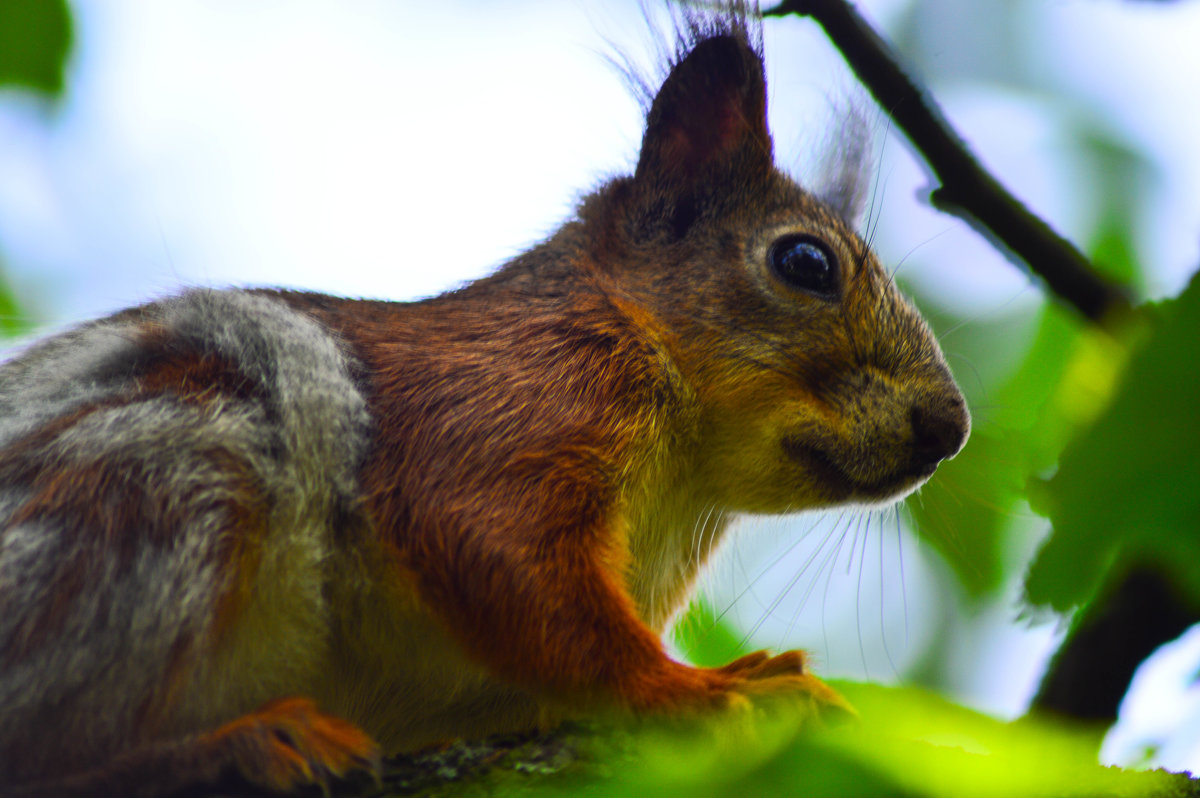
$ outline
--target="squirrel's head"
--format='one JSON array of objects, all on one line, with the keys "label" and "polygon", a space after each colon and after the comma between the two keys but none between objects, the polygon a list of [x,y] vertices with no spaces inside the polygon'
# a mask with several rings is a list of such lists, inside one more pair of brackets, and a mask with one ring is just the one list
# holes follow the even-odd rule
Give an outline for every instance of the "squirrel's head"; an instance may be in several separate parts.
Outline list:
[{"label": "squirrel's head", "polygon": [[696,403],[696,464],[706,494],[729,508],[755,512],[776,512],[850,502],[875,503],[905,496],[932,475],[938,463],[960,451],[970,428],[966,405],[925,322],[896,287],[876,257],[839,214],[776,167],[766,116],[766,87],[761,57],[742,15],[734,14],[695,33],[653,98],[635,175],[613,182],[585,204],[582,213],[605,229],[596,239],[595,262],[624,296],[654,321],[663,344]]}]

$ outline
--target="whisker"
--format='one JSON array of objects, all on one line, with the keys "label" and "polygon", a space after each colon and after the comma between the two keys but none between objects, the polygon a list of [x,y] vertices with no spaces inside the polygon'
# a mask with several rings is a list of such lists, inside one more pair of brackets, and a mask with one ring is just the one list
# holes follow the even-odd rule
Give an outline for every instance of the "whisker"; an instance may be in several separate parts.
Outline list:
[{"label": "whisker", "polygon": [[1023,287],[999,305],[991,309],[963,319],[941,333],[938,337],[943,340],[948,336],[967,326],[990,320],[993,317],[997,316],[1020,298],[1034,289],[1031,282]]},{"label": "whisker", "polygon": [[808,570],[828,539],[827,537],[808,558],[803,566],[789,578],[782,589],[778,591],[770,603],[763,610],[756,621],[746,633],[741,642],[741,646],[745,646],[749,640],[773,614],[781,603],[791,592],[795,586]]},{"label": "whisker", "polygon": [[716,503],[710,503],[702,515],[698,518],[696,527],[693,531],[693,543],[690,555],[691,561],[698,565],[704,560],[705,542],[705,536],[708,535],[710,548],[717,531],[717,524],[710,524],[716,511]]},{"label": "whisker", "polygon": [[903,606],[905,641],[906,649],[909,644],[909,613],[908,609],[905,571],[903,553],[903,541],[900,512],[901,505],[895,505],[893,509],[896,525],[896,534],[900,581]]},{"label": "whisker", "polygon": [[[783,634],[783,639],[788,640],[811,596],[829,559],[828,552],[826,557],[813,574],[796,607]],[[810,567],[827,543],[832,540],[837,527],[846,513],[842,512],[832,525],[830,531],[813,552],[797,574],[793,582],[798,581],[800,576]]]},{"label": "whisker", "polygon": [[836,564],[836,557],[840,552],[853,519],[847,521],[847,528],[840,537],[837,546],[832,550],[833,558],[822,565],[822,570],[825,570],[824,564],[831,566],[827,570],[822,600],[821,617],[822,634],[826,660],[830,658],[830,647],[828,635],[828,625],[825,619],[828,603],[829,593]]},{"label": "whisker", "polygon": [[854,537],[850,547],[846,567],[846,574],[848,577],[851,573],[853,562],[853,552],[857,549],[859,537],[863,523],[862,515],[857,515]]},{"label": "whisker", "polygon": [[[731,599],[725,603],[725,607],[715,614],[712,622],[697,639],[697,643],[701,640],[726,618],[729,614],[756,585],[762,578],[788,556],[820,525],[821,519],[817,519],[786,548],[780,552],[765,566],[760,571],[754,579],[747,579],[741,583],[745,586]],[[749,641],[749,634],[739,644],[742,648]],[[839,516],[839,520],[845,514],[844,510]]]},{"label": "whisker", "polygon": [[[870,680],[870,671],[866,659],[864,642],[861,619],[861,600],[862,580],[866,557],[866,547],[870,529],[871,519],[871,513],[866,516],[865,527],[862,538],[863,542],[858,571],[855,610],[856,629],[861,660],[865,678]],[[853,549],[849,559],[853,560]]]},{"label": "whisker", "polygon": [[909,258],[922,248],[942,237],[948,234],[953,228],[947,227],[934,235],[929,237],[910,248],[897,262],[888,277],[894,282],[895,276],[903,265],[907,262]]},{"label": "whisker", "polygon": [[886,593],[885,556],[885,536],[884,532],[885,514],[888,510],[880,511],[879,532],[879,588],[880,592],[879,605],[879,619],[881,643],[889,666],[894,677],[900,677],[888,642],[885,618],[886,605],[885,598]]},{"label": "whisker", "polygon": [[[881,167],[891,131],[892,121],[890,115],[885,117],[885,128],[883,136],[881,137],[879,153],[875,161],[876,165],[871,197],[869,206],[871,210],[868,216],[864,239],[869,247],[873,241],[878,229],[879,220],[882,216],[881,209],[882,198],[879,191],[882,172]],[[881,203],[877,207],[877,200]]]}]

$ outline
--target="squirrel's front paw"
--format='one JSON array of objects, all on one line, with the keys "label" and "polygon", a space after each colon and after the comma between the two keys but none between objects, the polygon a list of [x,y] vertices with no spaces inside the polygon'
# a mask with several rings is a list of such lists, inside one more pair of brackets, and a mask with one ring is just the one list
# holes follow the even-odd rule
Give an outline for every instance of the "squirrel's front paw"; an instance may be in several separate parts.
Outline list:
[{"label": "squirrel's front paw", "polygon": [[774,656],[762,650],[746,655],[713,671],[732,678],[731,693],[743,697],[756,706],[784,705],[797,707],[806,721],[831,722],[836,723],[856,717],[857,713],[835,690],[813,675],[808,668],[808,658],[804,651],[791,650]]},{"label": "squirrel's front paw", "polygon": [[806,725],[837,725],[856,719],[858,715],[851,705],[834,689],[810,673],[795,672],[769,675],[740,680],[734,689],[739,694],[748,699],[756,708],[773,709],[784,709],[798,714]]},{"label": "squirrel's front paw", "polygon": [[341,778],[354,771],[366,770],[378,776],[380,769],[380,753],[374,741],[358,727],[339,718],[320,712],[312,701],[306,698],[292,697],[271,701],[250,714],[237,718],[208,735],[207,743],[217,749],[248,782],[277,792],[288,792],[305,785],[317,785],[327,790],[331,778]]},{"label": "squirrel's front paw", "polygon": [[773,656],[763,651],[749,654],[721,668],[694,668],[675,663],[655,681],[642,681],[638,710],[652,715],[681,717],[732,712],[736,714],[755,710],[780,711],[795,715],[804,725],[821,725],[841,722],[857,717],[857,713],[837,692],[807,670],[805,654],[799,651],[790,651]]},{"label": "squirrel's front paw", "polygon": [[808,674],[808,658],[804,651],[792,650],[776,655],[772,655],[766,651],[758,651],[744,656],[722,667],[713,670],[739,679],[754,680],[778,676]]}]

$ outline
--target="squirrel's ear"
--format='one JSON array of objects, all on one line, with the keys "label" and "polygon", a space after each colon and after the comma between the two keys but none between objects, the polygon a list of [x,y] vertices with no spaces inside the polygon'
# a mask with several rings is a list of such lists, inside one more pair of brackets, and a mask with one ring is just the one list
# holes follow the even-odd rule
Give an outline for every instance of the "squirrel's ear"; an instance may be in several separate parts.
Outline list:
[{"label": "squirrel's ear", "polygon": [[656,96],[649,111],[635,181],[685,183],[725,160],[737,159],[743,168],[758,161],[766,168],[772,163],[772,145],[766,121],[766,92],[762,61],[757,53],[739,35],[725,34],[700,41],[671,71]]}]

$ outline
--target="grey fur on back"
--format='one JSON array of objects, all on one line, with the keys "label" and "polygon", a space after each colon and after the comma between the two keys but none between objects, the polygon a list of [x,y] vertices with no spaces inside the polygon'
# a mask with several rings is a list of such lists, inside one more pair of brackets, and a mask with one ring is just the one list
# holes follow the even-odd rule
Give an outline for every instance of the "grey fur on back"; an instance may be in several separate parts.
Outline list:
[{"label": "grey fur on back", "polygon": [[[181,296],[82,326],[37,344],[0,368],[0,782],[46,774],[62,751],[21,747],[34,725],[40,740],[63,739],[78,747],[71,765],[101,760],[133,732],[180,655],[212,634],[217,602],[237,577],[222,561],[232,525],[231,506],[245,500],[246,482],[256,486],[267,512],[267,536],[288,538],[280,545],[264,546],[259,575],[287,573],[286,596],[256,590],[249,600],[253,609],[283,617],[279,647],[262,639],[257,663],[269,676],[256,689],[233,691],[201,660],[190,670],[184,691],[205,690],[207,706],[245,711],[315,666],[296,651],[321,650],[323,607],[321,572],[333,519],[358,502],[356,472],[367,449],[370,423],[364,398],[352,379],[354,365],[328,331],[272,296],[236,291],[193,290]],[[124,530],[138,541],[132,552],[46,512],[22,520],[19,515],[52,474],[85,473],[101,467],[112,483],[97,502],[117,502],[144,495],[185,520],[181,528]],[[169,352],[220,357],[256,388],[253,399],[219,396],[201,408],[167,392],[139,394],[138,373],[154,365],[145,343],[147,328]],[[184,713],[181,725],[199,728],[212,718]],[[45,425],[66,423],[62,429],[47,434]],[[288,647],[299,635],[310,643]]]}]

